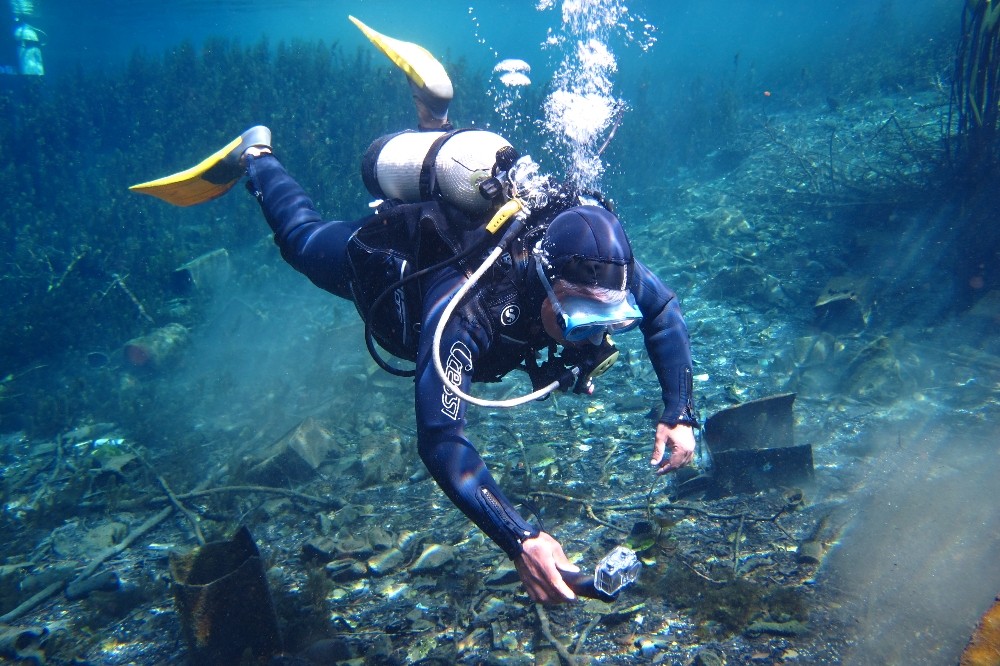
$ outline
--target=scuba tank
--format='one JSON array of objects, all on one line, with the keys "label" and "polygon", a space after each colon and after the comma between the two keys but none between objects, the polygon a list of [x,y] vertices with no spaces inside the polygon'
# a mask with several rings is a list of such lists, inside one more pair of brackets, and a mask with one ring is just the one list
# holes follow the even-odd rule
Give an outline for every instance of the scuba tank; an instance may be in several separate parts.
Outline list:
[{"label": "scuba tank", "polygon": [[493,205],[493,197],[481,190],[480,186],[494,175],[498,151],[514,149],[507,140],[492,132],[475,129],[460,129],[449,131],[409,131],[383,136],[372,143],[362,160],[362,179],[369,192],[376,198],[413,203],[440,198],[471,217],[478,217],[488,212]]},{"label": "scuba tank", "polygon": [[[382,359],[374,345],[375,341],[392,355],[415,361],[420,312],[418,278],[442,267],[466,261],[485,251],[496,233],[522,207],[513,203],[515,197],[528,202],[529,209],[538,211],[563,198],[529,156],[521,157],[509,142],[495,133],[474,129],[444,131],[406,131],[377,138],[363,156],[361,174],[369,192],[379,200],[374,218],[356,231],[347,245],[352,271],[352,297],[365,323],[365,340],[371,356],[381,368],[397,376],[413,376],[413,371],[395,368]],[[427,224],[422,207],[409,205],[437,201],[443,205],[437,223]]]},{"label": "scuba tank", "polygon": [[17,45],[18,68],[21,75],[40,76],[44,75],[44,68],[41,51],[41,31],[25,23],[18,21],[17,26],[14,31],[14,35]]}]

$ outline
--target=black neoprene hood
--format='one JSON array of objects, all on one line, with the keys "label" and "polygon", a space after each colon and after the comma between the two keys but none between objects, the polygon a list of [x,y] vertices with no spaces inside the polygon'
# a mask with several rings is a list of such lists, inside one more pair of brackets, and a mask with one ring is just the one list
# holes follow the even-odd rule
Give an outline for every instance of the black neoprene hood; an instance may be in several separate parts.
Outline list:
[{"label": "black neoprene hood", "polygon": [[614,214],[600,206],[585,205],[571,208],[557,215],[549,224],[542,244],[549,266],[550,278],[558,277],[577,284],[623,290],[627,288],[633,262],[633,256],[630,243],[620,222]]}]

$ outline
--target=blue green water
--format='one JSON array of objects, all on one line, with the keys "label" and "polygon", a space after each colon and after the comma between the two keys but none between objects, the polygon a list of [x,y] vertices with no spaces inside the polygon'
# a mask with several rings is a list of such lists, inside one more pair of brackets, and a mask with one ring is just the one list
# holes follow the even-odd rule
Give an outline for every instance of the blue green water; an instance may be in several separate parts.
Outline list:
[{"label": "blue green water", "polygon": [[[522,663],[523,653],[558,658],[517,586],[483,585],[504,563],[423,475],[415,453],[411,385],[378,373],[368,358],[354,308],[316,289],[281,262],[253,201],[240,188],[203,206],[180,210],[128,192],[128,185],[189,166],[253,123],[269,124],[279,156],[330,218],[361,216],[369,200],[358,175],[359,157],[372,138],[414,123],[407,86],[346,19],[351,13],[388,35],[421,43],[442,60],[456,83],[455,121],[499,130],[554,173],[573,175],[569,149],[543,111],[579,33],[562,21],[561,3],[345,2],[37,2],[24,20],[44,32],[45,77],[0,77],[0,456],[3,484],[0,614],[110,545],[93,535],[110,524],[132,530],[162,505],[129,502],[161,491],[145,468],[125,456],[141,454],[181,493],[210,477],[216,486],[241,483],[256,457],[292,431],[333,443],[319,474],[294,486],[307,494],[336,498],[346,509],[268,502],[266,497],[188,502],[211,537],[219,539],[244,520],[265,551],[289,647],[334,637],[367,662]],[[962,4],[942,0],[823,2],[633,2],[617,24],[593,33],[616,57],[608,99],[623,109],[619,124],[604,124],[584,157],[609,138],[596,185],[615,201],[639,257],[677,290],[691,332],[698,407],[703,417],[756,398],[795,391],[795,442],[811,446],[816,471],[801,507],[771,522],[655,515],[664,532],[637,588],[606,620],[588,627],[598,611],[576,607],[551,611],[557,639],[587,639],[580,653],[602,663],[688,663],[701,649],[717,649],[738,663],[952,664],[997,591],[999,464],[995,429],[1000,381],[1000,228],[992,201],[997,164],[963,167],[955,157],[949,104]],[[470,410],[470,434],[508,490],[529,500],[574,558],[589,566],[678,484],[648,492],[649,412],[659,392],[637,335],[625,335],[622,360],[602,379],[593,402],[565,397],[513,411]],[[72,603],[57,594],[16,622],[53,627],[45,648],[54,664],[77,652],[94,664],[173,661],[184,649],[167,589],[162,545],[194,546],[189,524],[178,519],[149,533],[109,565],[134,592]],[[346,580],[302,562],[301,545],[312,537],[375,539],[376,528],[388,530],[409,559],[388,575]],[[791,488],[781,486],[704,503],[709,515],[762,516],[782,509]],[[184,326],[156,369],[134,367],[127,343],[175,324]],[[455,545],[461,556],[431,576],[410,571],[422,545]],[[491,69],[503,57],[528,61],[532,85],[516,90],[499,85]],[[200,258],[211,268],[195,292],[175,289],[176,269]],[[807,634],[754,633],[750,623],[806,620]],[[796,559],[806,542],[822,544],[817,563]],[[603,522],[591,519],[565,496],[590,500]],[[525,388],[513,379],[489,390],[508,396]],[[710,473],[712,462],[703,442],[699,468]],[[59,626],[63,611],[82,620]]]},{"label": "blue green water", "polygon": [[[432,2],[416,11],[407,3],[373,1],[314,3],[307,0],[275,2],[222,2],[138,3],[101,0],[93,3],[37,2],[37,22],[50,35],[46,54],[52,72],[122,63],[136,48],[155,55],[186,39],[198,43],[209,37],[227,37],[253,42],[264,34],[273,42],[294,39],[336,41],[351,50],[365,41],[345,17],[351,13],[388,34],[418,42],[436,54],[447,54],[492,67],[495,55],[521,58],[544,71],[548,58],[542,45],[549,31],[561,29],[560,8],[539,11],[531,0],[484,3]],[[953,35],[943,28],[952,23],[953,4],[942,0],[901,3],[894,2],[762,3],[737,2],[705,3],[696,0],[628,3],[629,15],[655,26],[656,47],[644,53],[638,48],[621,52],[620,69],[623,83],[657,70],[667,93],[678,72],[717,76],[726,72],[734,56],[773,75],[802,68],[820,68],[850,53],[882,46],[889,40],[907,44],[915,52],[925,41]],[[620,35],[612,35],[611,44],[619,48],[626,40]],[[638,21],[628,26],[636,33],[642,32]]]}]

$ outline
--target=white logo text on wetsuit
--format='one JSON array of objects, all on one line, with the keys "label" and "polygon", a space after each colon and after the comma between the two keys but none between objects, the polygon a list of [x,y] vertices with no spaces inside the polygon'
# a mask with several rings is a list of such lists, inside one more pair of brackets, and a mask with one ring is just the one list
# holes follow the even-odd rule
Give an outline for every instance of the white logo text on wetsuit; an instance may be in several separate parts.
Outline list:
[{"label": "white logo text on wetsuit", "polygon": [[[463,342],[455,342],[451,348],[444,368],[446,376],[450,383],[457,386],[461,385],[463,372],[471,372],[473,367],[471,353],[468,347]],[[461,401],[459,397],[445,384],[441,397],[442,405],[441,412],[453,420],[457,420]]]}]

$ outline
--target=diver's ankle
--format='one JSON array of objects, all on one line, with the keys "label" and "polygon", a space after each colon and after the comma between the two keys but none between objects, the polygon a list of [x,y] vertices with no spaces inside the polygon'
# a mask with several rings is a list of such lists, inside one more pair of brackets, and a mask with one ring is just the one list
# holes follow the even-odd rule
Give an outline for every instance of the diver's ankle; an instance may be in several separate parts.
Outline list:
[{"label": "diver's ankle", "polygon": [[263,155],[271,155],[272,151],[270,147],[266,146],[249,146],[243,153],[240,158],[240,162],[241,166],[245,166],[248,158],[253,158],[255,159]]}]

